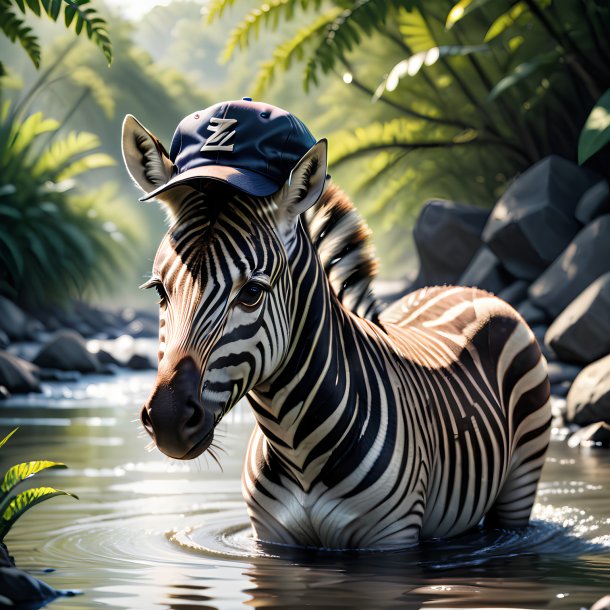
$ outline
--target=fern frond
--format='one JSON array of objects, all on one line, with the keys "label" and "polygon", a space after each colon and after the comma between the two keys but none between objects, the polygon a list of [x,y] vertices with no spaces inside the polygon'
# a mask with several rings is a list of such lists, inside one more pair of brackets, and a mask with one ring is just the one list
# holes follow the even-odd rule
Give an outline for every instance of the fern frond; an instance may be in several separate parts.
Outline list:
[{"label": "fern frond", "polygon": [[415,53],[422,52],[437,46],[437,39],[432,31],[431,32],[428,24],[418,9],[408,10],[402,9],[398,12],[397,21],[399,31],[406,45]]},{"label": "fern frond", "polygon": [[[231,59],[237,49],[243,50],[247,47],[252,37],[258,39],[261,24],[268,26],[273,31],[277,29],[281,16],[287,21],[292,20],[296,9],[305,4],[302,0],[272,0],[252,10],[244,18],[231,32],[222,56],[223,63]],[[322,0],[314,0],[307,2],[308,8],[319,9]]]},{"label": "fern frond", "polygon": [[[64,7],[64,22],[68,29],[74,21],[74,31],[78,36],[84,30],[88,38],[93,41],[96,45],[103,53],[109,64],[112,62],[112,46],[107,29],[107,25],[104,19],[100,18],[95,9],[86,6],[90,4],[90,0],[62,0],[67,6]],[[47,14],[52,18],[56,18],[59,13],[56,9],[57,0],[41,0]]]},{"label": "fern frond", "polygon": [[113,118],[115,107],[115,99],[107,81],[96,71],[86,66],[78,65],[70,71],[70,79],[75,83],[89,90],[93,99],[108,118]]},{"label": "fern frond", "polygon": [[226,8],[235,4],[235,0],[212,0],[208,5],[207,9],[208,23],[211,23],[214,19],[221,18]]},{"label": "fern frond", "polygon": [[109,155],[104,153],[95,153],[83,157],[73,162],[69,165],[58,175],[57,180],[59,182],[65,181],[90,170],[113,166],[116,165],[115,159]]},{"label": "fern frond", "polygon": [[337,6],[320,15],[313,23],[299,30],[293,37],[277,46],[274,50],[272,58],[262,64],[256,81],[254,87],[254,97],[260,97],[262,93],[271,83],[275,75],[278,70],[288,70],[294,59],[303,60],[305,48],[323,32],[330,22],[331,24],[343,10]]},{"label": "fern frond", "polygon": [[34,65],[38,68],[40,64],[41,51],[38,39],[33,33],[31,28],[26,25],[25,22],[16,15],[10,10],[11,6],[10,0],[0,0],[0,28],[12,43],[18,41],[30,58]]},{"label": "fern frond", "polygon": [[84,132],[71,132],[63,138],[55,141],[41,153],[31,171],[34,177],[46,180],[57,180],[59,175],[73,162],[79,157],[88,153],[100,146],[99,138],[95,134]]}]

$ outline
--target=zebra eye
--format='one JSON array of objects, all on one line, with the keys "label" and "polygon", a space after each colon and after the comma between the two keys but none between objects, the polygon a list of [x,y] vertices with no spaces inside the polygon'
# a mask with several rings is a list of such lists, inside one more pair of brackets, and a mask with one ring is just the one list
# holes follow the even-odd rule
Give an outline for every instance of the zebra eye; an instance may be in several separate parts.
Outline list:
[{"label": "zebra eye", "polygon": [[243,286],[238,295],[237,299],[239,303],[249,308],[252,308],[259,304],[262,298],[265,289],[262,285],[256,282],[249,282],[244,286]]},{"label": "zebra eye", "polygon": [[167,304],[168,298],[163,284],[160,279],[154,277],[139,287],[142,289],[146,289],[155,288],[158,294],[160,299],[158,303],[162,308]]}]

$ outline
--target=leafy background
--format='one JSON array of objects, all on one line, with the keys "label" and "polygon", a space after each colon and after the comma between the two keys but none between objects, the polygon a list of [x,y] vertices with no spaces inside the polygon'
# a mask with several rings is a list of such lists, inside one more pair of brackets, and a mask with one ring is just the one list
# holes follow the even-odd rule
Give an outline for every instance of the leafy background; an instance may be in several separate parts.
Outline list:
[{"label": "leafy background", "polygon": [[607,0],[356,0],[273,0],[263,3],[247,0],[179,0],[154,8],[136,21],[123,16],[130,5],[81,0],[0,0],[0,48],[2,60],[0,162],[0,291],[32,310],[75,295],[106,302],[145,299],[133,290],[147,274],[165,222],[155,205],[137,203],[137,191],[127,180],[120,154],[120,124],[125,113],[132,113],[167,144],[181,117],[217,101],[250,95],[288,109],[304,119],[316,136],[329,138],[332,176],[352,197],[373,229],[385,277],[405,277],[415,272],[410,230],[421,206],[428,198],[443,198],[490,207],[514,177],[547,154],[556,153],[609,176],[610,11]]}]

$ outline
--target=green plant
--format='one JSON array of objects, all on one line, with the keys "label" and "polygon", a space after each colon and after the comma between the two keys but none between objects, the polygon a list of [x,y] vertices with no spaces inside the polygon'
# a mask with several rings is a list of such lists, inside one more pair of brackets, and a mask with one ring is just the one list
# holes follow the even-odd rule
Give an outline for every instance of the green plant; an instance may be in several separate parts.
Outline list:
[{"label": "green plant", "polygon": [[578,153],[579,163],[584,163],[594,155],[604,148],[610,145],[610,89],[608,89],[600,98],[589,115],[580,135],[578,149]]},{"label": "green plant", "polygon": [[[49,469],[66,468],[66,464],[40,460],[16,464],[7,471],[0,482],[0,543],[4,538],[18,518],[35,505],[56,496],[64,495],[79,499],[75,494],[49,487],[36,487],[16,494],[15,490],[18,485],[27,479],[44,470]],[[1,448],[19,428],[15,428],[0,441]]]},{"label": "green plant", "polygon": [[[104,54],[109,64],[112,60],[112,47],[108,34],[105,20],[101,18],[95,9],[90,7],[90,0],[0,0],[0,30],[13,42],[19,42],[34,64],[38,69],[41,59],[41,50],[38,38],[14,9],[18,8],[23,15],[30,12],[39,17],[43,11],[55,22],[62,13],[66,28],[74,27],[74,32],[79,36],[83,31],[89,39],[93,41]],[[0,63],[0,75],[4,74],[2,63]]]},{"label": "green plant", "polygon": [[53,302],[63,302],[73,296],[79,296],[88,286],[105,285],[116,275],[116,268],[124,264],[127,242],[124,235],[132,233],[127,223],[114,220],[108,212],[108,201],[112,196],[108,189],[100,188],[85,195],[77,189],[74,178],[92,170],[113,165],[114,161],[109,155],[97,152],[99,141],[95,134],[72,132],[59,136],[59,123],[36,112],[21,120],[5,102],[0,115],[0,291],[29,309]]},{"label": "green plant", "polygon": [[[513,176],[545,156],[555,153],[576,161],[579,135],[590,110],[610,84],[610,8],[607,3],[590,0],[386,0],[274,0],[248,11],[228,39],[224,55],[226,59],[254,44],[262,29],[286,31],[285,38],[259,67],[255,96],[267,91],[278,75],[299,65],[305,90],[318,86],[329,111],[319,124],[335,125],[338,117],[346,125],[341,131],[329,134],[331,170],[340,170],[346,164],[347,190],[360,191],[358,200],[369,219],[376,214],[384,225],[409,224],[415,211],[427,197],[448,197],[491,206]],[[215,0],[209,4],[209,21],[218,18],[233,5],[251,5],[247,0]],[[608,173],[602,164],[594,169]]]}]

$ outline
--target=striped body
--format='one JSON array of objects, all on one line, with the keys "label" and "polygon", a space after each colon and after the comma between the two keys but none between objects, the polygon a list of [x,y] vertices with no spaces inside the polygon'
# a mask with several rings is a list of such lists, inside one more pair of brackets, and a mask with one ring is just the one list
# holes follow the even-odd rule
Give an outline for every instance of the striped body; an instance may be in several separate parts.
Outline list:
[{"label": "striped body", "polygon": [[[257,419],[243,469],[243,491],[256,537],[267,542],[330,548],[388,549],[409,546],[420,538],[454,536],[486,519],[490,524],[517,528],[528,523],[549,437],[549,387],[544,360],[529,328],[510,306],[490,294],[472,288],[436,287],[416,291],[382,311],[369,288],[376,266],[366,228],[348,199],[335,187],[326,185],[325,145],[318,143],[303,157],[284,186],[272,196],[258,198],[221,189],[209,183],[177,187],[162,195],[172,224],[157,253],[149,286],[155,286],[161,295],[159,371],[155,386],[142,412],[142,423],[163,453],[188,460],[211,448],[215,425],[245,395]],[[169,164],[158,141],[140,126],[129,124],[124,134],[127,166],[146,193],[168,179]]]}]

